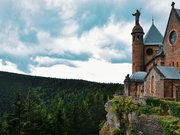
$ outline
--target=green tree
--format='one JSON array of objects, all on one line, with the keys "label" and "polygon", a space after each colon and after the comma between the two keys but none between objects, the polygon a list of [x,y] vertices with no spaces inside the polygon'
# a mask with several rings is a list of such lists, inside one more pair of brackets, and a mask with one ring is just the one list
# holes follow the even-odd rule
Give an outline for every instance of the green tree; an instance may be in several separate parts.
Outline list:
[{"label": "green tree", "polygon": [[131,126],[129,122],[129,119],[128,114],[129,114],[137,109],[137,104],[134,103],[132,97],[120,97],[118,98],[114,98],[112,101],[112,106],[110,107],[110,111],[116,115],[120,123],[120,130],[121,134],[123,134],[124,135],[126,131],[126,128],[131,128]]}]

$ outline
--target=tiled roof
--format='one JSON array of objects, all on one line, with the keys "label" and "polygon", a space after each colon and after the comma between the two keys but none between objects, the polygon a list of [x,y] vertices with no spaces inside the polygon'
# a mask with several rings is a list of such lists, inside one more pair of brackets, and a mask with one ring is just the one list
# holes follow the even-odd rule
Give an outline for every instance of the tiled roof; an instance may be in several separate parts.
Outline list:
[{"label": "tiled roof", "polygon": [[162,66],[157,66],[157,69],[164,75],[165,79],[180,79],[180,74],[176,69],[176,67]]},{"label": "tiled roof", "polygon": [[144,79],[147,74],[146,72],[140,71],[138,72],[133,73],[130,77],[131,80],[136,81],[144,81]]},{"label": "tiled roof", "polygon": [[147,45],[162,45],[163,37],[159,31],[153,23],[152,25],[147,33],[145,37],[144,44]]},{"label": "tiled roof", "polygon": [[179,17],[180,17],[180,9],[176,9],[176,11]]}]

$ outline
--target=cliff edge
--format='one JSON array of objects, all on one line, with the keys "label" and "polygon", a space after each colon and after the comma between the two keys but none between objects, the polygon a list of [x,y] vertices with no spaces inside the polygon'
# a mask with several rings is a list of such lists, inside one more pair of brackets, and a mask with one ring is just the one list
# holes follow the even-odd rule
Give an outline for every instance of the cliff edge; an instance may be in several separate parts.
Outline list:
[{"label": "cliff edge", "polygon": [[119,96],[121,97],[116,97],[105,104],[105,109],[107,113],[106,117],[107,121],[104,124],[99,133],[99,135],[180,135],[180,118],[179,114],[180,110],[180,104],[179,102],[169,101],[162,101],[158,99],[154,99],[150,98],[148,99],[143,103],[133,99],[132,97],[123,97]]}]

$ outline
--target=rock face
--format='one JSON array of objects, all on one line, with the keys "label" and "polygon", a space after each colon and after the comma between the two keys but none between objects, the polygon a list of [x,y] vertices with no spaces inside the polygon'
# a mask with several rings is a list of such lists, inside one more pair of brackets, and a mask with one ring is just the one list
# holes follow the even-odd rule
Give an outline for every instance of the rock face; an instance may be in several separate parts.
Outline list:
[{"label": "rock face", "polygon": [[140,116],[135,118],[135,119],[131,121],[132,123],[132,125],[136,135],[142,134],[145,135],[163,135],[163,131],[159,123],[158,122],[158,118],[155,116],[149,116],[143,115],[145,116]]},{"label": "rock face", "polygon": [[119,128],[119,123],[117,118],[116,115],[110,112],[110,107],[112,103],[112,101],[110,101],[106,103],[105,106],[105,110],[107,111],[106,120],[107,118],[107,123],[109,126],[110,131],[113,132],[111,131],[115,128]]},{"label": "rock face", "polygon": [[111,134],[108,123],[106,122],[105,122],[102,128],[99,133],[99,135],[111,135]]},{"label": "rock face", "polygon": [[[147,115],[137,116],[135,112],[133,112],[133,113],[129,114],[129,119],[132,126],[131,130],[132,129],[134,130],[134,134],[137,135],[163,135],[163,131],[159,123],[158,122],[158,118],[155,116],[145,116]],[[113,135],[113,130],[115,129],[119,129],[120,124],[119,123],[118,119],[117,119],[116,115],[110,112],[110,108],[112,104],[112,101],[108,101],[105,105],[105,109],[107,112],[106,118],[107,120],[104,125],[102,129],[100,130],[99,135]],[[129,135],[130,133],[130,129],[126,129],[126,135]]]},{"label": "rock face", "polygon": [[113,130],[113,129],[118,128],[119,128],[119,123],[116,116],[114,116],[116,115],[110,112],[110,108],[112,104],[112,101],[108,101],[105,105],[105,109],[107,113],[106,118],[107,120],[104,125],[99,134],[100,135],[111,135]]}]

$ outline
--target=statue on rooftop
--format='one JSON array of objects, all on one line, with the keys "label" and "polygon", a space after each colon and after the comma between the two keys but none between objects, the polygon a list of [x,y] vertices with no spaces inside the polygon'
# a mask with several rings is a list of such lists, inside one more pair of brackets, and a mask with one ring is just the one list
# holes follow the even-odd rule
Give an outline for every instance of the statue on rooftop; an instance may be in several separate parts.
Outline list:
[{"label": "statue on rooftop", "polygon": [[135,13],[131,15],[135,16],[135,25],[139,25],[139,20],[140,14],[141,14],[139,10],[137,8],[136,13]]},{"label": "statue on rooftop", "polygon": [[172,5],[173,10],[174,8],[175,2],[172,2],[171,7]]}]

